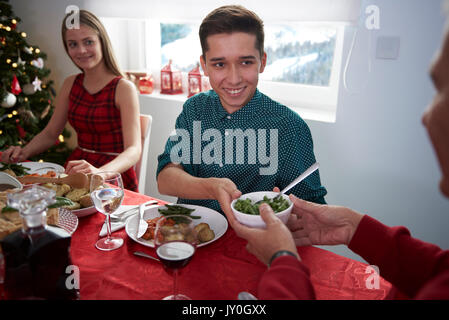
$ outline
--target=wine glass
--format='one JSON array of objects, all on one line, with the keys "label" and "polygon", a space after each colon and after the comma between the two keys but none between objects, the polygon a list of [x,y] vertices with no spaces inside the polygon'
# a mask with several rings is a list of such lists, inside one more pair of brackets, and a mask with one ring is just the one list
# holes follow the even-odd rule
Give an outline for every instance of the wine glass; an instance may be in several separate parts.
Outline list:
[{"label": "wine glass", "polygon": [[157,221],[154,239],[156,249],[156,253],[163,264],[165,270],[169,273],[173,273],[174,280],[173,283],[173,294],[162,299],[164,300],[192,300],[184,294],[178,294],[177,289],[177,282],[178,270],[184,267],[188,264],[196,250],[197,241],[197,237],[193,221],[190,217],[183,215],[172,215],[164,217]]},{"label": "wine glass", "polygon": [[96,242],[96,248],[100,250],[107,251],[115,250],[123,245],[124,241],[121,237],[111,237],[111,229],[110,214],[114,213],[120,206],[124,196],[123,183],[121,174],[117,172],[101,172],[92,175],[91,178],[90,188],[91,196],[93,202],[96,210],[106,215],[107,236],[101,239]]}]

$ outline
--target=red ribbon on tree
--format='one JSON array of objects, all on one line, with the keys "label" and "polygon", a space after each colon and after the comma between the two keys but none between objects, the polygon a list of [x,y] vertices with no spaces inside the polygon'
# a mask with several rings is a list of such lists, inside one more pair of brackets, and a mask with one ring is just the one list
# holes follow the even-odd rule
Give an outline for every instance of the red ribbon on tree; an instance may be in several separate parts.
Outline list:
[{"label": "red ribbon on tree", "polygon": [[21,94],[22,90],[20,86],[19,82],[16,76],[17,75],[14,75],[11,86],[11,92],[15,95]]}]

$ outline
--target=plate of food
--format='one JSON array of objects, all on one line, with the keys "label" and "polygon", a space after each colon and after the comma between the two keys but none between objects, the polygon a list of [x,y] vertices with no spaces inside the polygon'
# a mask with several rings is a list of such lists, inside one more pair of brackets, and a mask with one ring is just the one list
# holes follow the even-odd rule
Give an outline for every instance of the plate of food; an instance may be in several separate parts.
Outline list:
[{"label": "plate of food", "polygon": [[144,214],[144,220],[148,222],[148,228],[146,233],[140,238],[136,238],[139,215],[135,215],[129,218],[128,218],[125,229],[129,237],[135,241],[145,246],[154,248],[154,243],[153,239],[156,223],[158,219],[163,216],[168,217],[170,213],[175,214],[182,212],[192,218],[195,224],[195,228],[198,234],[199,243],[198,248],[209,244],[215,241],[224,235],[228,227],[228,223],[225,217],[215,210],[202,206],[182,204],[183,205],[168,205],[148,208]]},{"label": "plate of food", "polygon": [[88,188],[74,188],[66,184],[46,183],[41,186],[55,190],[56,194],[56,197],[61,197],[65,198],[69,200],[67,204],[60,207],[71,211],[73,214],[79,218],[90,215],[96,212],[96,208],[94,206],[91,198],[90,193]]},{"label": "plate of food", "polygon": [[57,176],[65,171],[64,167],[58,164],[49,162],[21,162],[19,163],[0,163],[0,171],[3,171],[13,176],[36,175],[34,174],[44,175],[48,173],[53,173]]}]

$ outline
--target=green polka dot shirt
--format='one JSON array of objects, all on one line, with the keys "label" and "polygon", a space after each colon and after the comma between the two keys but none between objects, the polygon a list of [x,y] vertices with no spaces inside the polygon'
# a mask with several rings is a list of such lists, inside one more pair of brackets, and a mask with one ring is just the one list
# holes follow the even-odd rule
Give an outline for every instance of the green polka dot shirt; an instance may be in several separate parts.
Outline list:
[{"label": "green polka dot shirt", "polygon": [[[313,143],[310,130],[302,118],[295,112],[271,99],[257,90],[248,104],[232,114],[228,114],[221,104],[219,97],[214,90],[195,95],[186,101],[181,112],[176,121],[176,129],[168,139],[164,151],[158,158],[157,176],[168,163],[180,163],[186,172],[196,177],[205,178],[211,177],[228,178],[234,182],[242,194],[257,191],[270,191],[276,186],[282,190],[316,161],[313,150]],[[325,203],[324,197],[327,192],[320,182],[319,169],[286,193],[291,193],[302,199],[318,203]],[[180,198],[177,203],[200,205],[222,212],[217,200],[193,200]]]}]

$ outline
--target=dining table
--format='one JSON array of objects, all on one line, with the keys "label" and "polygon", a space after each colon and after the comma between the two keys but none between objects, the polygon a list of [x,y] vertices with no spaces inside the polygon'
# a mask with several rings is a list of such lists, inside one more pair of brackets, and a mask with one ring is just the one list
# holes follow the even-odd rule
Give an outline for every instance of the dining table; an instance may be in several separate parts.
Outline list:
[{"label": "dining table", "polygon": [[[94,244],[99,238],[99,233],[105,220],[105,215],[97,212],[90,215],[79,218],[78,225],[72,236],[70,252],[73,265],[79,268],[79,287],[81,300],[158,300],[173,293],[173,276],[164,270],[162,263],[134,255],[134,251],[141,251],[156,257],[155,249],[138,243],[129,237],[124,228],[112,233],[124,239],[124,244],[118,249],[106,252],[97,249]],[[178,291],[188,296],[193,300],[237,300],[240,292],[246,291],[257,297],[258,284],[267,267],[246,250],[246,240],[239,238],[229,225],[223,236],[204,246],[198,247],[190,263],[179,272],[178,279]],[[316,293],[316,298],[320,300],[379,300],[391,298],[392,285],[381,276],[375,285],[370,285],[371,272],[367,264],[334,253],[314,246],[297,247],[303,263],[309,268],[311,281]],[[125,190],[123,205],[137,205],[152,200],[157,200],[159,205],[165,205],[165,201],[131,191]]]}]

